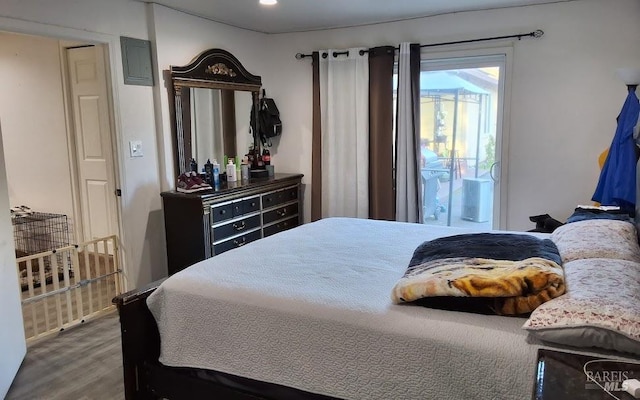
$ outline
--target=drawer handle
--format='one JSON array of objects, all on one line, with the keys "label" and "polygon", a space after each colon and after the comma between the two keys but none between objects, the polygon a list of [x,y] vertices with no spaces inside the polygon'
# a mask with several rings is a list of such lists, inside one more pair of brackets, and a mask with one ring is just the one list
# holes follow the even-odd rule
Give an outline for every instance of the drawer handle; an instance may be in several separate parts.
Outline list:
[{"label": "drawer handle", "polygon": [[226,214],[226,210],[224,209],[223,208],[220,212],[221,216],[222,215]]},{"label": "drawer handle", "polygon": [[246,228],[244,220],[243,222],[242,220],[240,224],[237,223],[233,223],[233,226],[235,230],[240,231]]},{"label": "drawer handle", "polygon": [[255,201],[254,203],[253,201],[251,204],[251,207],[255,207],[256,205]]},{"label": "drawer handle", "polygon": [[237,240],[234,239],[234,244],[238,247],[240,247],[246,244],[246,238],[244,237],[242,237],[242,241],[241,242]]},{"label": "drawer handle", "polygon": [[278,210],[277,213],[280,217],[282,217],[286,215],[287,213],[287,209],[285,208],[281,209],[283,210]]}]

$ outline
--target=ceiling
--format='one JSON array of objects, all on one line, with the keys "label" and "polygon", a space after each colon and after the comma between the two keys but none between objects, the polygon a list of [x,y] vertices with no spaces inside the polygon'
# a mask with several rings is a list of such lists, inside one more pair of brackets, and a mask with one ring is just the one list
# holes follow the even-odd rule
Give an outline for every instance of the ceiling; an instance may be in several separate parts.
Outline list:
[{"label": "ceiling", "polygon": [[410,19],[463,11],[471,11],[547,3],[553,3],[576,0],[403,0],[399,1],[383,0],[280,0],[275,6],[265,6],[258,4],[258,0],[139,0],[137,1],[157,3],[181,11],[237,27],[265,33],[285,33],[317,30],[364,25]]}]

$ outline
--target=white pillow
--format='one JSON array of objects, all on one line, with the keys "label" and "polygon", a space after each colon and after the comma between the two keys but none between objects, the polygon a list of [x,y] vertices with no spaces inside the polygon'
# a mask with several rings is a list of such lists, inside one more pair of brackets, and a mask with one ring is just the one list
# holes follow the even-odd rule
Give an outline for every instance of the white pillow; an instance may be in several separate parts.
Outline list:
[{"label": "white pillow", "polygon": [[542,304],[533,311],[523,327],[535,336],[544,341],[578,347],[595,347],[640,355],[640,263],[624,260],[592,258],[568,262],[564,265],[567,293]]},{"label": "white pillow", "polygon": [[638,241],[636,228],[632,223],[625,221],[602,219],[595,219],[569,223],[556,229],[551,235],[551,239],[556,245],[564,263],[579,259],[598,258],[606,258],[619,259],[640,262],[640,248]]}]

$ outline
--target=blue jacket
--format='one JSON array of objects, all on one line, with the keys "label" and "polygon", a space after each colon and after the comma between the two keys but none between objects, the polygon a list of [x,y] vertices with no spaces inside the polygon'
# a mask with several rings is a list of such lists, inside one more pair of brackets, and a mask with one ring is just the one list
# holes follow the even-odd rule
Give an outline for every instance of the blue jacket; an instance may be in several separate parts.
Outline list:
[{"label": "blue jacket", "polygon": [[640,113],[640,102],[633,88],[629,88],[629,93],[617,120],[617,128],[600,175],[599,181],[592,199],[603,205],[610,205],[619,206],[622,210],[634,211],[636,202],[636,146],[633,136],[633,130],[638,121],[638,117]]}]

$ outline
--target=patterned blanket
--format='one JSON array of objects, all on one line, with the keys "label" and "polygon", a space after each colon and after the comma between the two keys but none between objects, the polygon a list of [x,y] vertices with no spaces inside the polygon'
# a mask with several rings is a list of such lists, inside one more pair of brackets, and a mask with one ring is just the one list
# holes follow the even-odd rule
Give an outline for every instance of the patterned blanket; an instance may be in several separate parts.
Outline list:
[{"label": "patterned blanket", "polygon": [[393,288],[392,297],[394,303],[415,302],[422,305],[440,307],[450,304],[453,309],[482,312],[486,310],[503,315],[517,315],[529,313],[544,302],[561,295],[565,292],[564,275],[560,255],[554,243],[548,239],[540,239],[530,235],[495,233],[481,233],[444,237],[423,243],[415,250],[406,272]]}]

